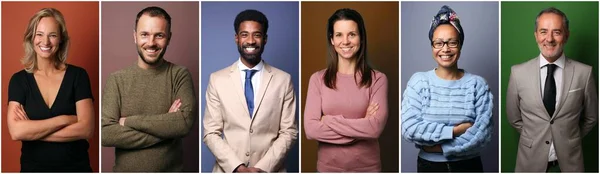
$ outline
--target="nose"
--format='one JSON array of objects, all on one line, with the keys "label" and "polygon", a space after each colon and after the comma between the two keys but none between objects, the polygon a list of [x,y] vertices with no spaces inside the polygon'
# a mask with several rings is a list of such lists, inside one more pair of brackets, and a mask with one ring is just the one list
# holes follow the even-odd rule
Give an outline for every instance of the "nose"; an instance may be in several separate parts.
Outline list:
[{"label": "nose", "polygon": [[256,43],[256,39],[253,37],[248,37],[247,43],[251,45]]},{"label": "nose", "polygon": [[343,37],[342,42],[343,45],[347,45],[350,44],[350,39],[347,37]]},{"label": "nose", "polygon": [[441,49],[443,52],[449,52],[450,51],[450,47],[449,47],[448,43],[444,43]]},{"label": "nose", "polygon": [[49,36],[45,36],[47,37],[42,37],[42,44],[44,45],[48,45],[50,41]]},{"label": "nose", "polygon": [[550,33],[548,34],[547,34],[545,39],[546,39],[547,42],[553,42],[555,40],[553,35],[554,34]]},{"label": "nose", "polygon": [[150,36],[147,43],[145,44],[149,46],[154,46],[156,44],[156,40],[155,36]]}]

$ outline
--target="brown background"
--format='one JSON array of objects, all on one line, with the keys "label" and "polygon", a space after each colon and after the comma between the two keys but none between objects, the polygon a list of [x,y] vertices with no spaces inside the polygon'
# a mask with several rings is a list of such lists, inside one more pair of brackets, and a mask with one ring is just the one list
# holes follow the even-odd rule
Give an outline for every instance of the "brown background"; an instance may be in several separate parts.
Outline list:
[{"label": "brown background", "polygon": [[[91,82],[92,92],[94,99],[95,119],[97,124],[99,112],[98,107],[99,100],[98,75],[99,49],[98,2],[2,2],[2,55],[2,100],[1,104],[2,110],[2,172],[16,172],[20,171],[21,142],[11,140],[6,121],[6,107],[8,104],[8,83],[13,74],[25,68],[19,61],[24,55],[24,49],[22,45],[22,39],[28,24],[30,18],[38,11],[43,8],[50,7],[58,9],[64,16],[71,41],[67,61],[67,63],[75,65],[84,68],[87,72]],[[98,123],[94,128],[94,133],[92,138],[88,140],[90,145],[88,150],[90,159],[91,166],[94,172],[99,172],[98,160],[99,138]]]},{"label": "brown background", "polygon": [[[171,31],[173,35],[167,51],[164,56],[165,59],[175,64],[187,67],[192,75],[194,83],[196,97],[198,103],[199,70],[198,66],[199,62],[199,6],[198,2],[176,2],[170,3],[158,2],[154,3],[144,2],[102,2],[102,86],[112,72],[134,65],[137,61],[138,57],[133,37],[133,32],[137,13],[143,9],[150,6],[157,6],[165,9],[172,19]],[[201,117],[196,117],[195,124],[189,134],[183,139],[184,153],[184,171],[189,172],[199,172],[199,131],[198,122]],[[102,172],[111,172],[114,165],[114,147],[102,147]]]},{"label": "brown background", "polygon": [[[381,152],[382,171],[387,172],[398,172],[399,158],[398,154],[399,144],[399,133],[398,125],[399,121],[398,84],[398,67],[399,53],[398,49],[399,45],[398,36],[399,29],[398,18],[398,2],[355,2],[351,3],[345,2],[301,2],[302,36],[302,74],[301,78],[302,102],[302,112],[304,109],[308,82],[311,74],[319,70],[326,68],[327,46],[328,39],[326,37],[327,20],[337,9],[344,8],[351,8],[357,10],[362,16],[365,22],[367,32],[368,46],[368,54],[372,67],[386,74],[388,79],[388,118],[386,126],[379,140]],[[317,142],[312,140],[307,140],[302,131],[302,141],[301,145],[302,151],[302,161],[301,172],[316,172],[317,150]]]}]

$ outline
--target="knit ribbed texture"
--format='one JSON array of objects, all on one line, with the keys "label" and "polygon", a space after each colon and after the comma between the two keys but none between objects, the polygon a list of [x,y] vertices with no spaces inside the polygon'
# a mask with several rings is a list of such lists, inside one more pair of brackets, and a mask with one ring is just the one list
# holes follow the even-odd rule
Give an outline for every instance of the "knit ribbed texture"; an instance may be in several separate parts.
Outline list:
[{"label": "knit ribbed texture", "polygon": [[[195,120],[197,108],[192,77],[188,70],[183,67],[175,65],[168,62],[155,69],[142,69],[135,65],[111,74],[103,88],[102,105],[102,146],[115,147],[115,161],[114,172],[179,172],[183,170],[183,148],[182,139],[192,128]],[[168,112],[171,105],[176,99],[181,99],[181,105],[178,112]],[[126,117],[124,126],[119,125],[119,117]]]},{"label": "knit ribbed texture", "polygon": [[[455,161],[469,158],[479,155],[480,150],[491,140],[493,126],[492,119],[493,97],[487,84],[482,77],[465,72],[463,77],[458,80],[444,80],[437,77],[434,70],[426,72],[419,72],[414,74],[409,81],[403,95],[401,116],[402,122],[402,137],[406,140],[415,143],[417,147],[441,144],[444,153],[428,153],[421,150],[419,156],[427,160],[440,162],[447,161]],[[470,122],[474,124],[465,133],[457,137],[453,138],[452,131],[453,127],[464,122]]]}]

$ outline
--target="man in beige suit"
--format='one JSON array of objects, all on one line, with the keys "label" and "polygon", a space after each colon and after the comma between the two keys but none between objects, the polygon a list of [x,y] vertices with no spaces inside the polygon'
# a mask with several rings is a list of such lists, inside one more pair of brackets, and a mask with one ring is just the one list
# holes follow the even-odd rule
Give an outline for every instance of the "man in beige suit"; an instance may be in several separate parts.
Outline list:
[{"label": "man in beige suit", "polygon": [[291,76],[285,72],[269,65],[262,61],[261,55],[267,40],[268,21],[264,14],[255,10],[246,10],[238,14],[234,22],[235,30],[235,39],[240,55],[240,59],[228,67],[211,74],[206,93],[206,106],[204,116],[204,142],[215,156],[217,162],[213,168],[213,172],[280,172],[285,171],[284,161],[288,152],[296,141],[298,132],[295,120],[296,103]]},{"label": "man in beige suit", "polygon": [[512,67],[506,99],[507,117],[510,123],[520,134],[515,172],[551,172],[555,171],[572,172],[584,172],[584,167],[581,142],[583,137],[596,125],[598,117],[598,98],[591,66],[566,58],[563,52],[563,48],[569,37],[568,19],[563,12],[555,8],[549,8],[540,12],[536,19],[536,29],[534,34],[541,53],[538,57],[526,62]]}]

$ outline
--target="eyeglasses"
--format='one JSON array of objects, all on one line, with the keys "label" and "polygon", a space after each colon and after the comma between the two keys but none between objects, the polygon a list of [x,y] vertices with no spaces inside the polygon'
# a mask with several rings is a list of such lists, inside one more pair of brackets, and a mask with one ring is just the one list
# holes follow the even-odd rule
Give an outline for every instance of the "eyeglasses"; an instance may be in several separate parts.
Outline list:
[{"label": "eyeglasses", "polygon": [[457,48],[459,45],[459,41],[457,40],[453,40],[445,41],[437,40],[432,42],[432,47],[436,49],[440,49],[444,47],[444,45],[446,45],[450,48]]}]

